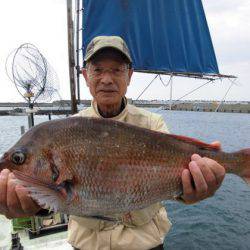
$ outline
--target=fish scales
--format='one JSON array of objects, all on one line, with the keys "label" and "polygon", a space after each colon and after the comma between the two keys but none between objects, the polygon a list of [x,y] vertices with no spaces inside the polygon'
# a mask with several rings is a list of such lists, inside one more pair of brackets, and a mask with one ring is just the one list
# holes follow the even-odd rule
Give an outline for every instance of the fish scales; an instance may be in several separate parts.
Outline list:
[{"label": "fish scales", "polygon": [[[158,174],[161,175],[150,176],[150,171],[144,168],[153,164],[157,167],[162,166],[159,162],[161,152],[157,151],[154,158],[149,157],[149,153],[156,148],[150,139],[149,143],[145,143],[144,138],[141,143],[139,139],[139,145],[136,151],[134,146],[138,143],[138,137],[128,132],[131,136],[127,141],[127,145],[124,145],[124,135],[127,135],[123,128],[121,131],[118,126],[115,128],[119,131],[114,131],[114,129],[109,126],[105,127],[101,124],[100,128],[96,127],[96,130],[91,130],[92,134],[85,128],[86,134],[81,132],[84,130],[80,127],[80,133],[74,133],[79,138],[83,138],[88,141],[95,142],[97,137],[105,138],[105,140],[98,142],[98,145],[91,143],[87,149],[85,148],[86,154],[91,155],[92,153],[92,159],[99,156],[99,160],[102,159],[102,163],[98,165],[97,161],[93,163],[93,161],[85,165],[92,166],[91,168],[82,168],[88,171],[83,175],[92,177],[93,172],[98,174],[93,176],[94,189],[96,187],[95,183],[102,183],[102,189],[104,194],[109,193],[113,190],[123,193],[123,188],[121,189],[122,183],[129,187],[134,185],[138,194],[143,194],[144,188],[147,187],[148,183],[147,179],[151,177],[157,184],[162,176],[158,170]],[[141,174],[141,166],[146,170],[144,178],[139,178]],[[119,138],[123,143],[122,150],[119,149]],[[71,148],[76,152],[80,147],[77,145]],[[145,147],[145,144],[148,148],[144,149],[144,155],[141,151],[141,147]],[[102,192],[94,192],[99,196],[93,197],[98,199]],[[156,189],[152,189],[151,194],[155,193]],[[109,172],[112,168],[116,171]],[[116,166],[122,166],[121,170]],[[130,168],[124,168],[127,166],[133,166]],[[135,176],[132,180],[130,176]],[[91,151],[86,152],[88,148]],[[165,163],[168,161],[164,160],[162,161]],[[93,167],[94,166],[96,167],[96,172]],[[135,168],[134,166],[138,166],[140,168]],[[110,182],[109,179],[115,180]],[[89,127],[93,127],[91,123]],[[109,167],[109,171],[107,171],[107,167]],[[145,199],[142,195],[141,199]],[[59,136],[62,133],[58,132]],[[107,182],[104,180],[108,178]],[[118,204],[118,206],[125,204]],[[107,139],[108,135],[110,140]],[[67,140],[66,143],[70,143]],[[144,158],[144,161],[140,160]]]},{"label": "fish scales", "polygon": [[[226,170],[241,175],[246,178],[250,177],[249,169],[250,161],[248,148],[244,152],[228,153],[222,152],[210,145],[189,138],[161,133],[119,122],[105,119],[76,117],[51,121],[36,126],[28,131],[3,157],[0,161],[0,169],[7,168],[14,170],[15,175],[29,188],[34,187],[30,195],[45,207],[51,206],[62,212],[78,215],[100,215],[117,213],[140,209],[156,202],[168,199],[173,199],[182,192],[181,173],[189,164],[191,155],[195,153],[212,158],[225,165]],[[25,161],[21,164],[13,164],[13,156],[24,153]],[[46,199],[40,197],[46,194],[53,196],[56,201],[53,205],[46,203]],[[240,169],[237,165],[243,165]]]}]

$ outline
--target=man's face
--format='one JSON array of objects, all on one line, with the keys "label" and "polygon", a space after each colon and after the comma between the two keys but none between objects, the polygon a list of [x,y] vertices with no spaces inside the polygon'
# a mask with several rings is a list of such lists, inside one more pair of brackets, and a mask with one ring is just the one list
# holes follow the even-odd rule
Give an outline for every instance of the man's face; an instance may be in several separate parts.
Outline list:
[{"label": "man's face", "polygon": [[127,90],[127,86],[129,85],[133,70],[129,69],[127,64],[121,60],[117,60],[111,57],[101,57],[97,60],[92,61],[88,63],[86,69],[83,70],[84,77],[92,95],[97,102],[98,106],[107,105],[120,105],[122,99],[125,95]]}]

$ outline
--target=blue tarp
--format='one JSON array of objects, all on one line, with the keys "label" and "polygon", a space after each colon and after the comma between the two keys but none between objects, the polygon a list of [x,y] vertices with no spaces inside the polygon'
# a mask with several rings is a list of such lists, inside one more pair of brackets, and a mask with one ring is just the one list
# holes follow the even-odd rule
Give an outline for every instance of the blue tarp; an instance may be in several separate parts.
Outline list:
[{"label": "blue tarp", "polygon": [[126,42],[130,50],[132,56],[134,69],[139,71],[158,72],[164,72],[169,73],[173,72],[182,73],[207,74],[218,74],[219,72],[215,55],[211,39],[202,4],[200,0],[83,0],[83,42],[82,47],[84,56],[86,47],[92,38],[99,35],[120,35]]}]

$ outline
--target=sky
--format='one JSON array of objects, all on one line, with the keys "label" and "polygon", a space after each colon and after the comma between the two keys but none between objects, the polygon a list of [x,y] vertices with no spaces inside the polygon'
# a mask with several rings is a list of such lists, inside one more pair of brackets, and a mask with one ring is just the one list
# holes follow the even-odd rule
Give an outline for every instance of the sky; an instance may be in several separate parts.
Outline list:
[{"label": "sky", "polygon": [[[15,86],[6,75],[5,65],[6,59],[10,53],[24,43],[31,43],[35,45],[52,66],[57,74],[58,78],[59,93],[62,99],[70,99],[69,75],[68,70],[67,27],[67,23],[66,0],[0,0],[0,32],[1,36],[0,45],[0,102],[14,102],[23,101],[23,99],[16,89]],[[220,73],[234,75],[238,77],[235,83],[226,96],[226,100],[237,101],[250,101],[250,0],[202,0],[216,55]],[[222,100],[231,84],[227,79],[211,83],[184,97],[185,100]],[[173,80],[173,99],[180,99],[185,95],[206,82],[202,80],[174,77]],[[134,73],[127,93],[127,97],[136,99],[155,76],[151,74]],[[140,98],[150,100],[154,99],[167,100],[170,98],[170,88],[165,86],[157,79]],[[81,99],[91,99],[91,96],[82,77],[81,80]],[[163,81],[167,84],[169,77],[167,76],[162,76]],[[59,96],[55,95],[53,100],[58,100]]]}]

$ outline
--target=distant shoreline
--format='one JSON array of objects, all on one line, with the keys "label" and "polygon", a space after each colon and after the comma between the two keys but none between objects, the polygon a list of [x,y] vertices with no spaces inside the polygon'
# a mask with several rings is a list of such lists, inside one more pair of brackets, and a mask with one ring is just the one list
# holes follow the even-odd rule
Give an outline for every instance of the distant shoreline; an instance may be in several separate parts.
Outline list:
[{"label": "distant shoreline", "polygon": [[[170,110],[205,112],[213,112],[238,113],[250,113],[250,102],[245,101],[241,102],[229,102],[229,101],[221,103],[216,101],[172,101],[172,106],[169,101],[165,101],[155,100],[151,101],[145,100],[134,100],[128,99],[128,103],[132,103],[136,106],[146,108],[158,108],[164,110],[169,110],[171,106]],[[71,115],[71,102],[68,100],[63,100],[61,101],[55,101],[52,103],[39,103],[33,106],[38,107],[37,115]],[[21,102],[16,103],[0,103],[0,116],[13,115],[26,115],[26,109],[28,109],[27,103]],[[79,109],[90,106],[92,101],[88,100],[83,100],[79,106]]]},{"label": "distant shoreline", "polygon": [[[133,100],[129,98],[128,97],[128,102],[137,105],[143,105],[150,106],[148,105],[156,106],[160,106],[169,105],[170,101],[168,100]],[[172,103],[179,105],[179,104],[183,104],[204,105],[213,105],[217,106],[222,101],[218,100],[205,101],[203,100],[182,100],[176,101],[178,100],[173,100]],[[59,101],[54,101],[49,103],[47,102],[43,102],[37,103],[33,106],[46,107],[53,107],[57,106],[70,107],[71,105],[71,101],[69,100],[57,100]],[[0,102],[0,107],[28,107],[28,104],[25,102]],[[250,106],[250,100],[248,101],[225,101],[224,100],[223,105],[235,105]],[[81,105],[85,105],[89,106],[91,104],[91,100],[81,100]]]}]

